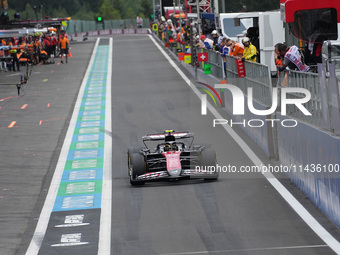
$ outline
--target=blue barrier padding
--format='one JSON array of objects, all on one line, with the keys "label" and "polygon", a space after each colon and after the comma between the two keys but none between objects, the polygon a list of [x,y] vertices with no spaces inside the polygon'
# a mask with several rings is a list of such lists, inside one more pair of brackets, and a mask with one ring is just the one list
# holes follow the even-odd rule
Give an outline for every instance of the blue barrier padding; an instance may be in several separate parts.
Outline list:
[{"label": "blue barrier padding", "polygon": [[[298,126],[290,128],[278,126],[278,147],[281,164],[295,167],[295,170],[288,173],[287,174],[291,179],[310,199],[337,227],[340,227],[340,173],[339,169],[340,161],[340,139],[304,123],[298,122]],[[286,117],[277,114],[277,119],[286,119]]]}]

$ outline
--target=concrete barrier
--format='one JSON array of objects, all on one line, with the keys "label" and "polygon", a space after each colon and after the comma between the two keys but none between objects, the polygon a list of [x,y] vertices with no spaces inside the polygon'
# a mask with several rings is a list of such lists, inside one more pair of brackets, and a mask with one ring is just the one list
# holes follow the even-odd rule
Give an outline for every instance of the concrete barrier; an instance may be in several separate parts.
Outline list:
[{"label": "concrete barrier", "polygon": [[[246,103],[248,99],[245,95],[244,106],[245,111],[244,115],[233,115],[233,98],[231,92],[227,89],[224,90],[225,106],[225,111],[231,116],[233,120],[236,123],[235,127],[239,127],[264,151],[268,157],[273,158],[275,157],[275,153],[273,143],[273,135],[271,125],[273,124],[269,121],[270,117],[268,116],[260,116],[252,114],[249,110]],[[267,107],[253,100],[253,105],[255,109],[260,110],[266,110]],[[262,122],[264,124],[261,126]]]},{"label": "concrete barrier", "polygon": [[[340,138],[331,135],[305,123],[300,122],[295,128],[286,128],[278,127],[278,145],[280,162],[285,165],[292,167],[292,169],[288,175],[298,188],[302,190],[309,198],[336,226],[340,227]],[[285,119],[280,114],[276,114],[278,119]]]}]

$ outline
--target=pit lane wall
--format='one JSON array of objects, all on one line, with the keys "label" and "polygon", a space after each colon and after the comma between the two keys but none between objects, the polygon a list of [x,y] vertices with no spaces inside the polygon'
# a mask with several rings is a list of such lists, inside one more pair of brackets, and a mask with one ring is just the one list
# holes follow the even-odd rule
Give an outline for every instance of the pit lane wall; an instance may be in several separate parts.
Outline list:
[{"label": "pit lane wall", "polygon": [[[316,206],[338,227],[340,227],[340,146],[340,138],[331,135],[305,123],[299,122],[297,126],[293,128],[282,127],[278,126],[278,151],[281,164],[289,166],[292,170],[287,174],[299,189],[303,191]],[[285,117],[277,113],[276,117],[282,121]]]},{"label": "pit lane wall", "polygon": [[[271,125],[267,120],[269,116],[261,116],[255,115],[249,111],[247,104],[248,97],[245,94],[244,105],[244,115],[233,115],[233,100],[232,93],[227,89],[224,90],[225,106],[225,111],[232,117],[232,127],[239,127],[265,152],[268,157],[273,158],[275,157]],[[254,100],[253,101],[253,105],[255,109],[260,110],[265,110],[268,108]],[[231,121],[228,119],[230,126]]]}]

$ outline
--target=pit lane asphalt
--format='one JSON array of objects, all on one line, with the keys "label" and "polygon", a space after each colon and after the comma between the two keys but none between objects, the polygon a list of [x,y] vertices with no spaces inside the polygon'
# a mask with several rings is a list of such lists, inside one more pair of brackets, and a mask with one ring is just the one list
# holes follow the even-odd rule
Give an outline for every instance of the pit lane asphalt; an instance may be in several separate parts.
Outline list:
[{"label": "pit lane asphalt", "polygon": [[[161,182],[147,184],[143,187],[131,187],[127,179],[126,148],[141,145],[141,138],[144,134],[161,132],[165,129],[187,130],[195,133],[197,143],[211,143],[217,152],[219,165],[247,166],[253,164],[235,142],[222,128],[212,128],[212,115],[200,116],[200,102],[183,80],[171,66],[147,36],[113,36],[112,111],[113,175],[112,220],[112,235],[111,254],[255,254],[334,254],[310,229],[260,174],[239,174],[221,173],[218,182],[189,181],[165,183]],[[36,66],[22,96],[17,98],[15,87],[8,86],[0,87],[0,107],[1,146],[0,161],[0,254],[24,254],[34,230],[56,163],[81,81],[87,67],[94,42],[73,44],[72,49],[73,58],[69,60],[69,64]],[[332,230],[332,234],[339,235],[338,231],[291,185],[293,192],[315,216]],[[1,83],[5,78],[14,83],[19,79],[11,73],[0,73]],[[243,135],[246,140],[265,162],[262,152]],[[13,121],[17,121],[12,128],[8,127]]]},{"label": "pit lane asphalt", "polygon": [[[60,58],[55,59],[55,64],[43,65],[37,65],[33,67],[31,76],[27,84],[23,85],[19,98],[15,84],[19,83],[21,74],[25,73],[25,68],[21,68],[21,72],[0,72],[0,84],[14,84],[12,85],[0,85],[0,137],[1,141],[0,154],[0,254],[8,255],[25,253],[26,246],[32,237],[49,185],[68,125],[78,91],[94,46],[94,39],[86,42],[71,41],[71,51],[74,57],[69,59],[69,64],[60,64]],[[9,128],[10,124],[15,122],[14,126]]]}]

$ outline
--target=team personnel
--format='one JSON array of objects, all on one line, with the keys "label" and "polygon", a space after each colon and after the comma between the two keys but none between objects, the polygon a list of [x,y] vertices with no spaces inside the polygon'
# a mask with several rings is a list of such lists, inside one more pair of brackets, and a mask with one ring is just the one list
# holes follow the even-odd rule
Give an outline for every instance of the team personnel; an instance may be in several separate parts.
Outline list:
[{"label": "team personnel", "polygon": [[250,39],[248,37],[244,37],[242,40],[242,42],[245,48],[244,49],[242,60],[242,61],[246,60],[252,62],[256,62],[257,58],[256,59],[257,53],[257,51],[255,46],[251,44]]},{"label": "team personnel", "polygon": [[59,46],[61,53],[61,62],[63,65],[64,61],[63,63],[64,58],[64,54],[66,57],[66,63],[68,63],[68,54],[69,44],[69,40],[66,38],[64,33],[61,33],[61,38],[59,40]]}]

